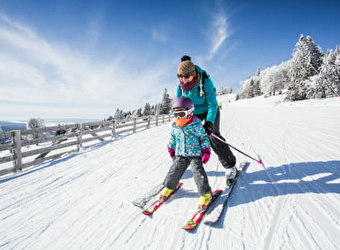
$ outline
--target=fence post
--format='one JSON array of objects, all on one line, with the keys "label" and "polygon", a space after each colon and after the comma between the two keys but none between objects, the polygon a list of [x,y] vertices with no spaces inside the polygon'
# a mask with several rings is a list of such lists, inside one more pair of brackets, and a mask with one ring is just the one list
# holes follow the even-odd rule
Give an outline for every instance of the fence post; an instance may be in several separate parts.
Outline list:
[{"label": "fence post", "polygon": [[116,121],[114,120],[112,120],[112,124],[113,122],[112,127],[112,137],[116,137]]},{"label": "fence post", "polygon": [[77,130],[78,128],[77,135],[77,148],[78,152],[81,151],[82,147],[82,124],[80,123],[81,124],[77,124]]},{"label": "fence post", "polygon": [[136,133],[137,125],[137,120],[136,116],[133,120],[133,133]]},{"label": "fence post", "polygon": [[21,146],[21,132],[20,130],[17,130],[13,131],[13,150],[14,162],[13,160],[14,168],[14,172],[22,171],[22,163]]},{"label": "fence post", "polygon": [[158,122],[159,114],[157,114],[156,117],[156,126],[158,126]]},{"label": "fence post", "polygon": [[162,118],[162,122],[164,125],[165,121],[165,115],[163,113]]},{"label": "fence post", "polygon": [[151,128],[150,127],[151,121],[151,115],[149,115],[148,118],[147,129]]}]

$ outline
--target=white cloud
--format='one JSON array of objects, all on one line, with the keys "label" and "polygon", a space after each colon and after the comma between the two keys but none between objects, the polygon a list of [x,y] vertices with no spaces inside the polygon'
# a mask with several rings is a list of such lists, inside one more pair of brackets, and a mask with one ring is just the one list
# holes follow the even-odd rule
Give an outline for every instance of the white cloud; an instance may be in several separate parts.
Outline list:
[{"label": "white cloud", "polygon": [[197,56],[197,63],[203,66],[208,66],[209,64],[211,68],[220,68],[219,61],[224,61],[225,55],[229,53],[232,49],[233,45],[229,44],[229,46],[225,46],[227,40],[232,34],[230,22],[229,17],[225,10],[220,1],[216,1],[216,8],[211,14],[211,20],[205,32],[205,36],[208,43],[206,52],[199,56]]},{"label": "white cloud", "polygon": [[157,29],[153,29],[151,35],[152,33],[152,38],[156,41],[161,42],[163,43],[167,41],[168,39],[167,33],[166,33],[163,28],[163,30]]},{"label": "white cloud", "polygon": [[228,28],[228,20],[226,16],[222,14],[217,14],[214,18],[211,28],[211,47],[209,53],[210,60],[216,53],[217,53],[227,38],[230,36]]},{"label": "white cloud", "polygon": [[[106,115],[112,115],[116,108],[127,109],[136,109],[148,102],[160,101],[164,85],[160,84],[161,80],[167,70],[162,69],[155,63],[150,66],[139,60],[136,54],[133,60],[126,60],[126,57],[119,55],[125,53],[120,51],[110,58],[111,61],[95,60],[93,55],[79,51],[71,45],[59,44],[47,40],[32,29],[14,21],[0,14],[0,44],[2,48],[0,52],[0,103],[6,103],[6,114],[19,112],[21,103],[22,111],[34,113],[39,109],[51,110],[50,117],[53,117],[54,107],[58,107],[58,113],[74,113],[73,117],[90,111],[98,113],[102,112]],[[98,37],[99,26],[89,32],[95,32]],[[110,114],[105,114],[109,109],[113,109]],[[158,35],[158,39],[165,39],[165,37]],[[4,115],[4,110],[1,110],[0,117]],[[103,117],[103,113],[96,116]]]}]

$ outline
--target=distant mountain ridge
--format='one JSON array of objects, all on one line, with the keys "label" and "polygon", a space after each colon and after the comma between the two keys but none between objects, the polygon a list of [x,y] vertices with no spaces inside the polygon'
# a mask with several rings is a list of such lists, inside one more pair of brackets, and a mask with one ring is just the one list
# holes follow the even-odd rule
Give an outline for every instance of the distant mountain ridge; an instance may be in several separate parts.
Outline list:
[{"label": "distant mountain ridge", "polygon": [[[55,124],[65,124],[84,123],[91,122],[100,121],[100,119],[90,119],[72,118],[62,118],[58,119],[44,119],[45,126],[52,126]],[[0,125],[4,133],[5,132],[15,130],[22,130],[26,129],[26,124],[28,123],[21,120],[17,121],[0,121]]]},{"label": "distant mountain ridge", "polygon": [[4,132],[15,130],[21,130],[26,129],[26,123],[16,122],[10,122],[4,121],[0,121],[0,125],[2,129],[3,133]]}]

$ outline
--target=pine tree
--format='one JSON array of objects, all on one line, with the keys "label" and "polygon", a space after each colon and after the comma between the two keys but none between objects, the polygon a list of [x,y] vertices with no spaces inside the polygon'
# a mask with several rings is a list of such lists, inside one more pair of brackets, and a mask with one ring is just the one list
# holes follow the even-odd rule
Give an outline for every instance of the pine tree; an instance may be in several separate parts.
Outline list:
[{"label": "pine tree", "polygon": [[242,87],[240,92],[239,93],[238,97],[240,98],[238,99],[242,99],[251,98],[252,87],[251,83],[252,85],[252,79],[251,77],[247,77],[249,78],[247,79],[241,83]]},{"label": "pine tree", "polygon": [[335,95],[340,96],[340,47],[338,46],[337,45],[335,52],[334,51],[335,56],[335,60],[334,62],[335,66],[334,75],[335,73],[334,84],[334,89]]},{"label": "pine tree", "polygon": [[167,90],[165,87],[163,97],[161,105],[160,114],[169,114],[169,113],[171,109],[171,105],[172,101],[168,93],[167,94]]},{"label": "pine tree", "polygon": [[254,90],[255,86],[253,78],[250,78],[250,81],[247,93],[248,93],[247,96],[247,98],[253,98],[254,96]]},{"label": "pine tree", "polygon": [[160,115],[161,114],[161,110],[162,104],[159,103],[155,105],[155,109],[154,114],[156,115]]},{"label": "pine tree", "polygon": [[233,90],[231,87],[223,87],[218,91],[216,93],[217,96],[223,95],[230,94],[234,91]]},{"label": "pine tree", "polygon": [[259,77],[261,73],[261,69],[259,68],[257,68],[257,70],[255,74],[255,76]]},{"label": "pine tree", "polygon": [[288,73],[290,81],[288,85],[288,91],[286,99],[293,101],[308,99],[307,98],[309,90],[308,80],[313,76],[319,73],[319,70],[322,64],[322,57],[323,55],[320,49],[309,36],[305,37],[301,35],[299,40],[297,43],[293,53],[293,58],[290,65]]},{"label": "pine tree", "polygon": [[149,103],[146,103],[143,111],[143,116],[147,116],[151,115],[151,107]]},{"label": "pine tree", "polygon": [[287,63],[283,63],[279,65],[271,67],[264,71],[263,76],[261,79],[261,89],[265,95],[265,96],[269,96],[274,95],[278,93],[282,93],[282,91],[286,86],[287,80],[288,80],[286,67]]},{"label": "pine tree", "polygon": [[139,108],[136,113],[136,115],[137,117],[141,117],[142,115],[142,108]]},{"label": "pine tree", "polygon": [[340,58],[340,50],[338,46],[335,51],[329,49],[324,57],[323,63],[320,69],[320,72],[316,79],[316,83],[315,90],[316,88],[317,97],[322,98],[337,96],[339,95],[340,85],[340,60],[337,61],[337,57]]},{"label": "pine tree", "polygon": [[124,118],[124,114],[123,110],[121,110],[117,108],[116,112],[114,116],[114,119],[117,121],[119,121],[123,119]]},{"label": "pine tree", "polygon": [[259,96],[263,94],[262,93],[260,86],[260,78],[256,78],[258,79],[254,79],[253,95],[253,97]]},{"label": "pine tree", "polygon": [[260,88],[261,79],[260,74],[261,76],[261,72],[260,68],[257,68],[257,70],[254,77],[252,77],[253,87],[252,92],[252,96],[254,97],[262,95],[261,86]]}]

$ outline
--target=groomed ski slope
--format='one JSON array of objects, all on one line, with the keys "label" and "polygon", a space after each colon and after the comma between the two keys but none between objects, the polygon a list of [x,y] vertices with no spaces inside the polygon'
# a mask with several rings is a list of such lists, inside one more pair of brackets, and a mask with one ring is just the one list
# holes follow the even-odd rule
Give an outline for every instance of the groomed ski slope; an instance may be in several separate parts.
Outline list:
[{"label": "groomed ski slope", "polygon": [[[16,175],[0,178],[0,249],[140,249],[200,249],[290,249],[340,249],[340,102],[338,98],[290,103],[282,103],[283,96],[267,98],[262,97],[234,102],[232,95],[219,98],[223,104],[221,132],[229,143],[255,157],[259,155],[264,163],[264,167],[252,161],[246,172],[240,178],[221,219],[213,228],[202,224],[192,233],[181,229],[197,206],[198,196],[190,169],[183,176],[184,187],[151,218],[141,214],[141,210],[131,204],[131,200],[162,181],[171,163],[166,150],[170,127],[168,124],[119,138],[113,141],[40,165]],[[211,186],[215,188],[224,188],[224,171],[214,154],[206,167]],[[238,162],[248,159],[234,151]]]}]

